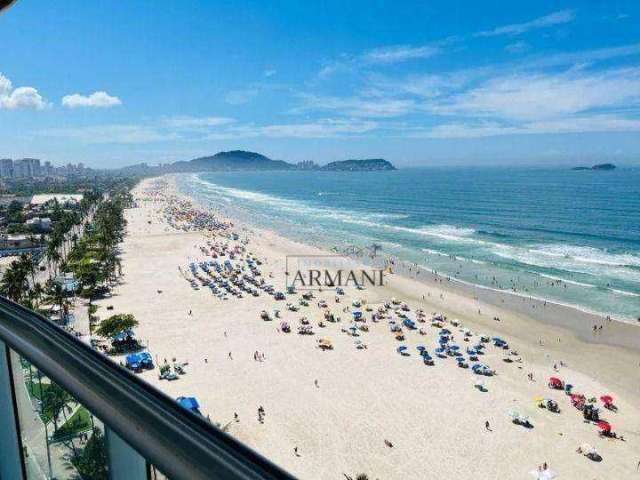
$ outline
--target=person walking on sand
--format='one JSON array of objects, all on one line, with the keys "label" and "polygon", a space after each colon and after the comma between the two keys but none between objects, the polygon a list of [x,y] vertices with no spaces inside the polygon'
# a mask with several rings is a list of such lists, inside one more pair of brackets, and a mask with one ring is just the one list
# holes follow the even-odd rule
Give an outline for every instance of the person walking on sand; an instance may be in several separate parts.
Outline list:
[{"label": "person walking on sand", "polygon": [[490,424],[488,420],[486,420],[485,423],[485,429],[490,432],[492,431],[490,427]]},{"label": "person walking on sand", "polygon": [[232,356],[232,352],[229,352],[228,354],[228,358],[233,360]]}]

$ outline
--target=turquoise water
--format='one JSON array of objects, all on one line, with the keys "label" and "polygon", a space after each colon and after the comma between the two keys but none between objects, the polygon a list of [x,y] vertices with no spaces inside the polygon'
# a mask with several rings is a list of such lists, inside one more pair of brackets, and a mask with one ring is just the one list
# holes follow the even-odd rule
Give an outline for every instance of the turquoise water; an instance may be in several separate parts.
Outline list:
[{"label": "turquoise water", "polygon": [[325,247],[367,246],[376,243],[380,245],[379,255],[393,256],[472,283],[547,299],[627,319],[640,318],[640,169],[620,169],[610,172],[575,171],[556,169],[453,168],[423,168],[383,172],[238,172],[186,175],[179,178],[180,189],[243,220],[278,231],[293,238]]}]

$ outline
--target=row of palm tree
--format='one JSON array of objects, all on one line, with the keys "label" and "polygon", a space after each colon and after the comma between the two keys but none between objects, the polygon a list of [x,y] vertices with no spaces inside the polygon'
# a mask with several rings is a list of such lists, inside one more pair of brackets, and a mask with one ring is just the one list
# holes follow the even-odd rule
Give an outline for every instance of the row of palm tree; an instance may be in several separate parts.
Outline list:
[{"label": "row of palm tree", "polygon": [[[56,201],[51,216],[55,226],[47,239],[45,258],[49,266],[49,278],[42,284],[37,281],[38,265],[37,259],[31,254],[23,254],[10,265],[0,280],[0,294],[32,309],[37,310],[43,299],[50,305],[57,305],[62,316],[67,312],[72,303],[70,294],[62,283],[55,280],[61,273],[72,272],[79,282],[82,295],[89,298],[89,314],[95,313],[95,306],[90,304],[97,287],[115,281],[121,272],[118,254],[118,243],[123,240],[125,226],[124,209],[131,204],[132,198],[125,187],[104,195],[97,192],[86,193],[78,208],[70,211],[63,209]],[[108,479],[105,456],[104,439],[100,431],[94,427],[91,437],[85,448],[78,450],[72,439],[69,443],[72,451],[71,461],[81,477],[102,480]],[[45,440],[49,452],[49,437],[46,418],[51,418],[54,433],[69,420],[66,415],[70,405],[78,404],[77,400],[63,388],[50,380],[44,392],[41,385],[40,412],[45,414]]]}]

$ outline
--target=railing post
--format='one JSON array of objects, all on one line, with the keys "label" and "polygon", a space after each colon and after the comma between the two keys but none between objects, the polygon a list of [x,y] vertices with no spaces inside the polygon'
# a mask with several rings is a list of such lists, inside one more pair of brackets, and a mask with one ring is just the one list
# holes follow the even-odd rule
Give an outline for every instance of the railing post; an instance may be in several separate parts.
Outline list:
[{"label": "railing post", "polygon": [[148,476],[148,472],[146,460],[134,449],[114,432],[105,425],[105,442],[109,467],[110,477],[113,480],[147,480]]},{"label": "railing post", "polygon": [[19,434],[19,427],[17,407],[10,361],[9,350],[4,342],[0,341],[0,479],[24,479],[24,465]]}]

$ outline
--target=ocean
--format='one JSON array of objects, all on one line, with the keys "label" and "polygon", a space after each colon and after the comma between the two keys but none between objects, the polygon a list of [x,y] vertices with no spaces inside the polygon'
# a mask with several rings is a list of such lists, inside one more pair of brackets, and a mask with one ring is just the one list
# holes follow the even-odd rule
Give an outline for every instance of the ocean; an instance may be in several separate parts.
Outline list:
[{"label": "ocean", "polygon": [[310,244],[346,251],[357,251],[376,244],[377,255],[394,257],[470,283],[549,300],[630,321],[640,319],[640,168],[620,168],[614,171],[573,171],[569,169],[485,168],[416,168],[385,172],[313,172],[305,171],[205,173],[180,176],[177,184],[181,191],[236,218]]}]

